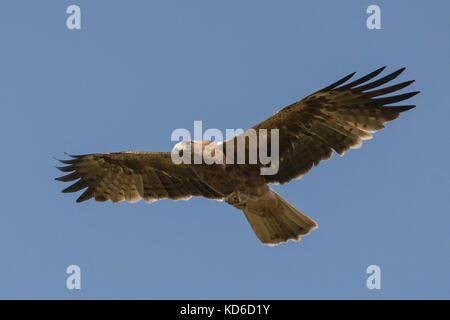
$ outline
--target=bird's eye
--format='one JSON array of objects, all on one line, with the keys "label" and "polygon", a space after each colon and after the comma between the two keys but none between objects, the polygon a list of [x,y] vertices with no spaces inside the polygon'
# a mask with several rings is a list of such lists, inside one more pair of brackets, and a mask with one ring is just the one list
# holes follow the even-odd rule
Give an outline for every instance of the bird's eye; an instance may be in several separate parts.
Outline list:
[{"label": "bird's eye", "polygon": [[236,201],[238,200],[236,195],[235,197],[234,195],[233,200]]}]

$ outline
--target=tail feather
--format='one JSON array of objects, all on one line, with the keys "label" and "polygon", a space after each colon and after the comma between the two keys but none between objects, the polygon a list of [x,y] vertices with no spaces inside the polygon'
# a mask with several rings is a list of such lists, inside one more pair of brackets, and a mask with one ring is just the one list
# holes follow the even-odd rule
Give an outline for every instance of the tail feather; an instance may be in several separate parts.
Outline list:
[{"label": "tail feather", "polygon": [[278,202],[277,210],[272,210],[263,214],[253,211],[249,208],[244,208],[243,210],[247,219],[255,234],[261,242],[267,245],[277,245],[288,240],[299,241],[301,236],[307,235],[313,229],[317,228],[317,223],[307,216],[297,210],[272,190]]}]

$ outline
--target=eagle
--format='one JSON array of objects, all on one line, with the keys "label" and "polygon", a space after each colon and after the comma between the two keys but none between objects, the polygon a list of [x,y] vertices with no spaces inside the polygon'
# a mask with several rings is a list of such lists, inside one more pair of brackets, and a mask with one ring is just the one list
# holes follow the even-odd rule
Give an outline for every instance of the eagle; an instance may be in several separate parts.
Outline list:
[{"label": "eagle", "polygon": [[[193,196],[226,202],[243,212],[257,238],[265,245],[274,246],[289,240],[298,241],[318,226],[314,220],[297,210],[272,189],[268,184],[282,184],[301,177],[322,161],[331,157],[333,150],[341,156],[350,149],[361,147],[361,141],[372,138],[372,133],[385,127],[385,123],[399,117],[400,113],[412,109],[416,105],[389,105],[411,98],[420,91],[391,95],[410,85],[414,80],[383,86],[399,76],[406,69],[404,68],[374,80],[386,67],[382,67],[356,80],[349,82],[355,72],[300,100],[283,108],[252,128],[258,133],[257,139],[261,139],[260,129],[266,129],[266,133],[278,128],[278,169],[275,174],[261,174],[261,168],[269,166],[259,161],[252,163],[237,163],[228,159],[226,155],[228,148],[223,148],[219,157],[225,160],[221,163],[174,163],[172,152],[182,153],[199,145],[201,152],[209,148],[233,144],[234,151],[240,134],[221,142],[203,141],[183,141],[177,144],[171,152],[154,152],[134,151],[72,155],[66,160],[59,160],[65,165],[56,168],[67,174],[55,179],[64,182],[76,181],[61,192],[76,192],[86,188],[76,201],[81,202],[92,198],[98,201],[111,201],[115,203],[121,201],[135,202],[142,199],[149,203],[160,199],[187,200]],[[275,142],[273,134],[266,134],[267,149]],[[246,140],[244,150],[248,159],[250,150],[250,143]]]}]

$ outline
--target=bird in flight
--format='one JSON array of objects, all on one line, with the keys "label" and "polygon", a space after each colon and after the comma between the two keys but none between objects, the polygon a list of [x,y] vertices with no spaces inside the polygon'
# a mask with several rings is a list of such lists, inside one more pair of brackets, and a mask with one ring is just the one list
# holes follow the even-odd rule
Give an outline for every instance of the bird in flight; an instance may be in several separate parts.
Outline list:
[{"label": "bird in flight", "polygon": [[[389,105],[411,98],[419,91],[393,95],[388,95],[409,86],[414,80],[381,87],[401,75],[405,67],[373,81],[385,68],[384,67],[349,83],[354,73],[350,74],[330,85],[280,110],[267,119],[253,127],[259,136],[262,128],[269,132],[265,137],[269,151],[275,140],[270,130],[278,128],[278,171],[274,174],[262,175],[260,169],[269,166],[260,162],[239,164],[234,161],[228,161],[226,145],[233,143],[232,150],[236,151],[239,136],[220,142],[200,141],[200,151],[221,144],[223,148],[223,163],[174,163],[170,152],[153,152],[133,151],[76,155],[71,155],[69,160],[59,160],[67,166],[57,167],[67,174],[55,179],[64,182],[77,181],[61,192],[76,192],[86,188],[76,201],[80,202],[93,198],[97,201],[122,201],[135,202],[141,199],[150,202],[166,198],[174,200],[186,200],[196,195],[214,200],[225,201],[236,208],[243,211],[257,238],[264,244],[273,246],[289,240],[297,241],[318,226],[316,222],[296,209],[270,188],[268,184],[283,184],[291,180],[300,178],[321,161],[330,158],[333,150],[341,156],[351,148],[359,148],[362,140],[371,139],[372,133],[383,128],[385,123],[399,117],[400,113],[412,109],[414,105]],[[195,149],[195,141],[182,141],[173,149],[179,152]],[[250,150],[247,142],[244,148],[247,160]]]}]

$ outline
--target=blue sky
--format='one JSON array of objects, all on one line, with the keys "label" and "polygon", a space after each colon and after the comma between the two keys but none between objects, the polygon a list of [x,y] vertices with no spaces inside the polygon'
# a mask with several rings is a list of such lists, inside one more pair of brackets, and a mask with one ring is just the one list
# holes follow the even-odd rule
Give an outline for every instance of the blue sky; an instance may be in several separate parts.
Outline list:
[{"label": "blue sky", "polygon": [[[450,64],[449,1],[196,1],[53,1],[3,1],[0,5],[0,103],[1,107],[0,128],[2,146],[0,196],[0,298],[47,298],[252,299],[293,299],[334,298],[345,299],[450,298],[450,240],[448,228],[450,222],[449,127],[450,108],[448,92]],[[59,193],[65,185],[52,179],[58,175],[55,158],[64,158],[64,152],[75,154],[132,150],[170,151],[170,133],[177,128],[193,129],[193,120],[202,120],[204,128],[249,128],[274,112],[351,72],[363,75],[385,64],[390,72],[406,65],[407,69],[399,81],[417,79],[411,88],[423,92],[409,101],[418,105],[358,149],[323,162],[303,178],[275,188],[291,204],[317,221],[320,227],[300,242],[270,248],[260,245],[241,212],[226,204],[198,198],[186,202],[165,200],[154,203],[75,203],[76,195]],[[81,266],[82,290],[66,289],[66,267],[73,264]],[[72,4],[80,5],[82,14],[81,30],[66,29],[66,8]],[[382,30],[366,29],[366,8],[371,4],[380,5]],[[366,289],[366,268],[373,264],[381,266],[381,290]]]}]

